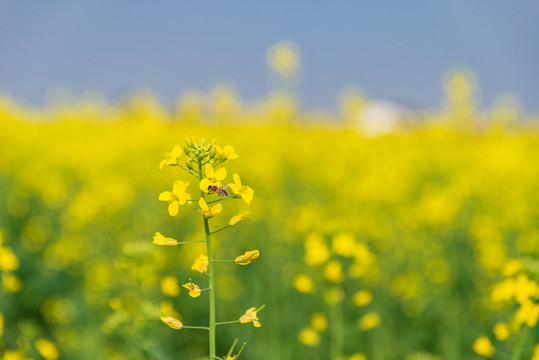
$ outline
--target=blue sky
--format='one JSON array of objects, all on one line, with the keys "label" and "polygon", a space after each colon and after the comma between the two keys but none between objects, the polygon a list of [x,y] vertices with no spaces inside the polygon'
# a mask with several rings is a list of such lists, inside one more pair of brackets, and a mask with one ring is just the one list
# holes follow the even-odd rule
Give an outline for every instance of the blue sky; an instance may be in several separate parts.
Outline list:
[{"label": "blue sky", "polygon": [[265,57],[266,49],[280,40],[292,40],[301,46],[304,75],[298,92],[306,108],[323,107],[334,108],[339,90],[347,86],[361,86],[371,98],[395,100],[419,108],[437,108],[442,101],[441,76],[450,68],[465,66],[476,73],[481,89],[482,105],[489,106],[500,94],[511,93],[519,97],[527,111],[539,113],[539,1],[457,0],[441,2],[429,0],[395,1],[220,1],[142,1],[138,0],[40,1],[0,0],[0,88],[21,101],[38,105],[44,104],[48,88],[64,88],[76,96],[87,90],[97,90],[112,100],[120,98],[131,89],[142,86],[151,88],[165,100],[172,100],[189,89],[207,91],[217,82],[232,84],[243,99],[257,99],[267,94],[273,87]]}]

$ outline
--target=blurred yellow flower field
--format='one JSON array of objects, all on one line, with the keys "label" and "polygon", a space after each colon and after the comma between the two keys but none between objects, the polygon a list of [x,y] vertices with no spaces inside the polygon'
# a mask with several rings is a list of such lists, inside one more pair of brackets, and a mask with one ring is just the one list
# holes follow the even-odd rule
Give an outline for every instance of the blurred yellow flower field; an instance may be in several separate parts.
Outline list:
[{"label": "blurred yellow flower field", "polygon": [[[208,259],[205,255],[204,232],[186,204],[199,189],[186,172],[158,171],[178,163],[185,137],[216,138],[224,147],[218,151],[236,162],[227,163],[228,175],[208,166],[203,190],[228,191],[243,198],[226,207],[200,201],[200,211],[207,217],[217,216],[210,230],[234,226],[234,232],[215,233],[214,249],[243,266],[222,266],[216,279],[218,316],[236,320],[243,309],[248,309],[239,321],[263,327],[234,325],[218,330],[217,354],[223,355],[239,334],[247,343],[242,355],[246,359],[476,359],[485,357],[523,359],[537,358],[539,303],[539,131],[533,120],[504,105],[482,112],[475,108],[467,74],[454,73],[447,81],[447,107],[439,113],[417,114],[418,120],[376,137],[361,128],[361,114],[368,100],[353,92],[342,96],[341,116],[302,113],[291,96],[278,92],[257,106],[247,106],[227,90],[204,100],[194,95],[184,96],[172,110],[147,93],[137,93],[124,101],[110,105],[90,97],[77,103],[52,105],[41,110],[25,107],[6,97],[0,99],[0,335],[0,353],[3,359],[170,359],[201,359],[207,356],[207,337],[183,328],[184,324],[208,323],[207,300],[198,284],[205,284]],[[293,73],[297,59],[285,51],[271,51],[278,72]],[[259,315],[252,304],[267,304]]]}]

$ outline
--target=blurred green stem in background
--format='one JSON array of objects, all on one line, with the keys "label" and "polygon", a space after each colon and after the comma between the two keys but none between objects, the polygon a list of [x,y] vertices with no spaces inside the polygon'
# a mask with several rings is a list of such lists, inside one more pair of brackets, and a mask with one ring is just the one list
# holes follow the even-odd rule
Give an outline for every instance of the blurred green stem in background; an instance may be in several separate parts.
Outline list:
[{"label": "blurred green stem in background", "polygon": [[528,327],[524,326],[518,337],[513,354],[512,355],[511,360],[520,360],[522,357],[522,353],[524,346],[525,345],[528,333]]},{"label": "blurred green stem in background", "polygon": [[337,300],[332,303],[330,307],[330,359],[334,360],[335,359],[341,358],[342,354],[343,342],[343,325],[344,327],[343,318],[343,308],[342,299]]}]

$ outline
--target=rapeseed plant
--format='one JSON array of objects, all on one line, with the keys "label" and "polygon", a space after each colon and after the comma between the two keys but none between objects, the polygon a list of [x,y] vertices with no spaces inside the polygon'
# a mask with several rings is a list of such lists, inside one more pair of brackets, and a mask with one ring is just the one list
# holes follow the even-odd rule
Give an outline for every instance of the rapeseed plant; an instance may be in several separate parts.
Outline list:
[{"label": "rapeseed plant", "polygon": [[[199,329],[209,331],[209,359],[233,360],[238,359],[245,345],[241,347],[237,354],[232,355],[237,342],[236,340],[225,357],[216,356],[216,326],[237,323],[247,324],[252,322],[255,327],[261,327],[257,314],[264,306],[257,309],[253,307],[248,309],[238,320],[220,322],[216,321],[217,312],[216,299],[216,274],[215,263],[234,263],[240,265],[248,265],[260,255],[259,250],[251,250],[230,260],[216,259],[212,245],[212,235],[231,227],[249,218],[249,214],[243,211],[231,218],[226,225],[215,231],[210,232],[209,221],[222,213],[223,208],[222,201],[229,199],[241,199],[250,206],[255,192],[248,185],[243,185],[238,174],[233,174],[233,183],[227,184],[223,183],[227,176],[226,168],[219,166],[228,160],[237,159],[238,155],[233,147],[229,145],[222,147],[215,144],[215,140],[206,144],[204,137],[197,143],[194,137],[192,139],[186,138],[183,152],[187,157],[184,167],[181,160],[182,152],[180,145],[175,145],[171,152],[166,152],[159,166],[160,170],[167,166],[175,166],[180,168],[197,179],[201,196],[197,199],[193,199],[187,191],[189,183],[179,180],[174,182],[172,191],[162,192],[159,196],[159,200],[169,202],[168,211],[170,216],[177,216],[181,206],[187,206],[202,214],[203,224],[206,240],[180,242],[156,232],[153,240],[153,244],[164,246],[174,246],[197,242],[206,242],[206,254],[201,254],[195,259],[191,269],[208,276],[208,287],[203,289],[191,280],[181,286],[188,290],[191,297],[197,298],[207,291],[209,295],[209,326],[200,326],[184,325],[182,321],[172,316],[166,315],[161,317],[162,321],[170,327],[177,330],[186,329]],[[173,296],[180,292],[175,281],[171,290],[170,277],[167,276],[163,293]],[[233,195],[226,192],[228,188],[232,190]],[[211,194],[218,197],[211,200]]]}]

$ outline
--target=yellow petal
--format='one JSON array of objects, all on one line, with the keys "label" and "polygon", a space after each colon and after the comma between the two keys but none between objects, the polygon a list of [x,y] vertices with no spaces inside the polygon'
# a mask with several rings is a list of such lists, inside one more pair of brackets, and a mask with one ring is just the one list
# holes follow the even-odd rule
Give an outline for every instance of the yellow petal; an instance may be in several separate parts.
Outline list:
[{"label": "yellow petal", "polygon": [[184,205],[187,201],[191,199],[191,195],[187,193],[182,193],[184,194],[180,195],[178,201],[180,205]]},{"label": "yellow petal", "polygon": [[176,181],[175,182],[173,186],[173,191],[176,195],[180,195],[184,193],[188,185],[188,183],[184,183],[183,181],[178,181],[180,180]]},{"label": "yellow petal", "polygon": [[204,199],[205,198],[200,198],[198,204],[199,202],[199,207],[204,211],[208,211],[209,209],[207,204]]},{"label": "yellow petal", "polygon": [[160,162],[159,169],[161,170],[167,165],[168,159],[164,159]]},{"label": "yellow petal", "polygon": [[181,156],[182,152],[183,152],[181,147],[179,145],[175,145],[170,155],[171,155],[171,158],[177,158]]},{"label": "yellow petal", "polygon": [[247,186],[245,190],[242,191],[240,195],[245,202],[250,205],[250,203],[252,200],[254,195],[254,191],[249,187]]},{"label": "yellow petal", "polygon": [[222,205],[223,204],[219,203],[217,204],[212,207],[210,212],[215,215],[220,213],[222,210]]},{"label": "yellow petal", "polygon": [[241,187],[242,185],[240,177],[236,172],[234,175],[233,173],[233,177],[234,183],[237,187]]},{"label": "yellow petal", "polygon": [[219,168],[215,173],[215,178],[218,182],[219,181],[223,180],[226,176],[227,173],[225,168]]},{"label": "yellow petal", "polygon": [[174,201],[169,204],[168,211],[170,215],[171,216],[175,216],[178,214],[179,208],[179,203],[175,201]]},{"label": "yellow petal", "polygon": [[213,178],[215,177],[215,173],[212,165],[211,164],[207,164],[205,167],[205,174],[206,178]]},{"label": "yellow petal", "polygon": [[173,196],[172,192],[168,191],[166,191],[159,194],[159,200],[162,201],[172,201],[174,200],[174,196]]}]

